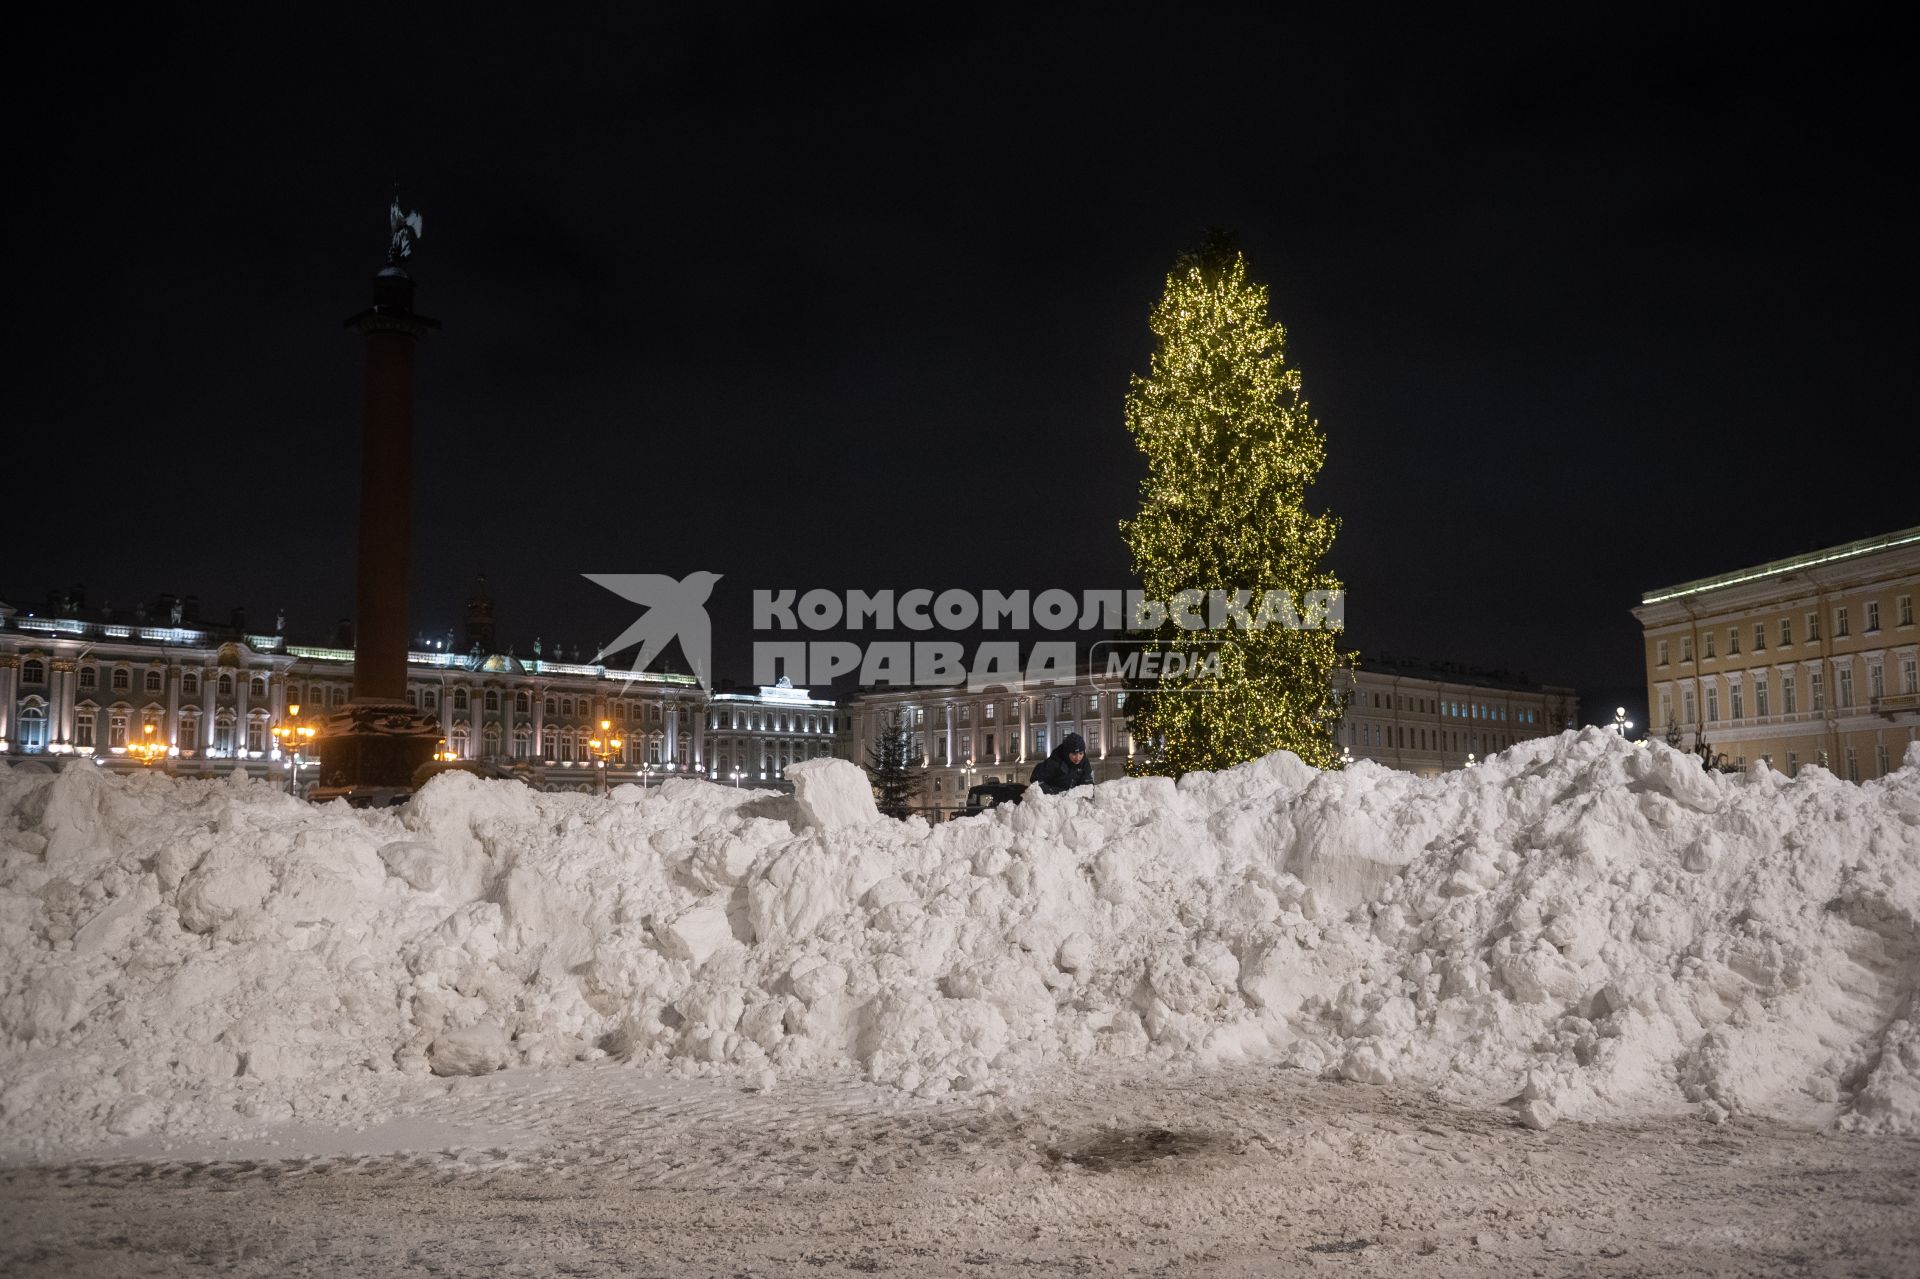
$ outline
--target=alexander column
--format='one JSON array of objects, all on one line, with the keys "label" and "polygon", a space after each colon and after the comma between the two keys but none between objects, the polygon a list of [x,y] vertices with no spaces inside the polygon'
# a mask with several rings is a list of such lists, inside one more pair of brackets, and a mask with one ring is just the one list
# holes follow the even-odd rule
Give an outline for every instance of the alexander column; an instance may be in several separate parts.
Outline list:
[{"label": "alexander column", "polygon": [[413,310],[414,282],[403,267],[424,229],[420,213],[403,211],[396,197],[390,209],[391,237],[387,265],[374,278],[373,305],[346,322],[367,340],[367,366],[362,439],[355,653],[351,702],[329,718],[319,745],[321,761],[317,794],[379,801],[390,788],[408,788],[417,768],[431,760],[437,741],[437,723],[407,704],[408,605],[414,406],[414,360],[419,339],[440,325]]}]

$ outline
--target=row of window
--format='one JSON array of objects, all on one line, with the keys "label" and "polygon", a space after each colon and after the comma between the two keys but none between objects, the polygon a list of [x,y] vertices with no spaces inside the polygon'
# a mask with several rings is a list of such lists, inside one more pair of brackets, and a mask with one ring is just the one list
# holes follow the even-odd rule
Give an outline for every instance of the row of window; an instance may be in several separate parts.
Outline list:
[{"label": "row of window", "polygon": [[[46,661],[30,657],[20,665],[20,683],[22,687],[45,687],[48,681]],[[133,673],[128,667],[113,667],[109,675],[109,689],[115,692],[132,692]],[[77,688],[82,692],[98,691],[100,668],[89,665],[80,667],[77,672]],[[149,693],[164,692],[164,668],[148,667],[141,674],[142,690]],[[196,697],[201,692],[201,677],[199,671],[188,668],[181,671],[181,693]],[[218,696],[233,697],[237,678],[230,672],[222,672],[217,679]],[[253,676],[249,682],[250,696],[263,700],[267,693],[267,679],[263,676]]]},{"label": "row of window", "polygon": [[[1837,639],[1851,636],[1851,605],[1837,605],[1833,611],[1833,632]],[[1864,634],[1877,633],[1881,628],[1881,601],[1871,600],[1864,603]],[[1914,623],[1913,595],[1900,595],[1896,601],[1896,626],[1907,627]],[[1766,651],[1769,626],[1764,620],[1751,623],[1751,652]],[[1804,614],[1806,642],[1812,643],[1821,641],[1821,614],[1815,610]],[[1733,625],[1726,630],[1726,655],[1732,657],[1741,654],[1743,625]],[[1794,623],[1792,617],[1782,617],[1777,620],[1778,643],[1782,648],[1794,644]],[[1700,632],[1701,660],[1716,658],[1716,630],[1707,629]],[[1656,666],[1670,665],[1671,647],[1668,638],[1656,639]],[[1693,635],[1681,635],[1679,639],[1680,662],[1694,661]]]},{"label": "row of window", "polygon": [[1423,714],[1439,714],[1446,717],[1504,722],[1508,721],[1531,725],[1538,723],[1538,714],[1534,709],[1522,708],[1516,709],[1488,704],[1468,703],[1407,695],[1374,692],[1370,694],[1372,709],[1399,710]]},{"label": "row of window", "polygon": [[[1770,702],[1771,682],[1767,672],[1749,673],[1753,696],[1753,715],[1759,719],[1769,718],[1774,712]],[[1850,663],[1835,670],[1835,704],[1838,709],[1854,709],[1856,702],[1854,671]],[[1799,715],[1798,681],[1795,673],[1782,673],[1779,680],[1781,715]],[[1815,670],[1807,673],[1808,713],[1820,713],[1826,710],[1825,672]],[[1920,694],[1920,661],[1910,656],[1902,660],[1900,671],[1900,691],[1904,694]],[[1738,680],[1729,680],[1727,708],[1731,721],[1746,719],[1745,685]],[[1867,693],[1870,703],[1886,696],[1884,665],[1873,662],[1867,666]],[[1719,681],[1710,679],[1705,690],[1707,724],[1722,721]],[[1696,723],[1696,691],[1691,686],[1682,690],[1682,723]],[[1672,693],[1664,690],[1660,695],[1660,723],[1667,723],[1672,719]]]},{"label": "row of window", "polygon": [[[1030,713],[1029,719],[1045,719],[1047,708],[1051,709],[1055,720],[1094,719],[1100,716],[1102,693],[1052,695],[1044,700],[1048,707],[1036,706]],[[952,726],[967,727],[973,726],[975,702],[959,702],[948,706],[932,708],[932,723],[939,728],[946,717],[938,713],[942,708],[951,713]],[[982,724],[993,724],[1003,718],[1009,722],[1019,717],[1019,698],[1006,704],[1003,717],[1000,703],[993,701],[980,702]],[[901,710],[901,723],[907,727],[927,727],[931,710],[926,707],[908,707]],[[1116,713],[1124,712],[1127,693],[1113,693],[1112,710]]]},{"label": "row of window", "polygon": [[829,716],[788,713],[761,712],[737,709],[719,709],[710,712],[708,728],[715,730],[745,730],[779,732],[810,733],[832,733],[834,720]]},{"label": "row of window", "polygon": [[1498,751],[1514,745],[1518,739],[1507,733],[1482,733],[1465,730],[1431,729],[1419,725],[1387,724],[1347,719],[1340,735],[1346,744],[1364,751],[1403,750],[1465,752]]}]

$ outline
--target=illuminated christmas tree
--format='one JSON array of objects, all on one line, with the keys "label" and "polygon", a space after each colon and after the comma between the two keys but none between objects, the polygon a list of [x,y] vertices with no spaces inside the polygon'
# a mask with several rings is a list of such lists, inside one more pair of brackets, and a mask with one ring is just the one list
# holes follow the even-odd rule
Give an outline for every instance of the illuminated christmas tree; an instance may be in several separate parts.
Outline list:
[{"label": "illuminated christmas tree", "polygon": [[1339,593],[1340,582],[1324,565],[1338,521],[1306,509],[1305,492],[1324,461],[1325,439],[1301,393],[1300,372],[1285,361],[1284,329],[1268,317],[1268,288],[1249,279],[1244,255],[1217,232],[1197,251],[1181,256],[1150,319],[1158,342],[1147,377],[1134,377],[1126,402],[1126,425],[1148,462],[1138,516],[1121,524],[1146,599],[1172,602],[1183,592],[1247,592],[1249,613],[1268,603],[1264,626],[1241,626],[1226,612],[1227,629],[1187,630],[1167,620],[1148,644],[1163,665],[1187,664],[1188,670],[1129,700],[1135,773],[1170,775],[1223,768],[1285,748],[1320,768],[1338,765],[1333,733],[1340,711],[1334,673],[1353,664],[1339,628],[1298,628],[1273,610],[1269,592],[1285,592],[1293,613],[1306,620],[1315,592]]}]

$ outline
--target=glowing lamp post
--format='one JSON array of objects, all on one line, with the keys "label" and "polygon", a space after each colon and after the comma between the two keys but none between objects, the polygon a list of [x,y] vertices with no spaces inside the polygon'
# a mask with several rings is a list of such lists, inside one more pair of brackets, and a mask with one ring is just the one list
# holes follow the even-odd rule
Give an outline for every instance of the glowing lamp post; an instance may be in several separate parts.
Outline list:
[{"label": "glowing lamp post", "polygon": [[315,726],[300,719],[301,708],[299,704],[290,704],[287,709],[287,719],[273,727],[272,733],[282,754],[288,759],[290,776],[289,787],[290,793],[299,794],[299,773],[304,762],[303,756],[312,753],[317,732]]},{"label": "glowing lamp post", "polygon": [[600,735],[589,740],[589,750],[596,762],[600,780],[600,791],[604,794],[608,792],[611,761],[618,757],[623,745],[622,739],[611,734],[611,720],[603,719],[599,721]]},{"label": "glowing lamp post", "polygon": [[167,742],[159,736],[157,726],[151,722],[147,722],[143,726],[141,735],[127,746],[127,754],[141,761],[144,766],[150,767],[155,763],[168,757],[171,748]]},{"label": "glowing lamp post", "polygon": [[1624,740],[1635,725],[1627,718],[1624,707],[1616,707],[1612,728]]}]

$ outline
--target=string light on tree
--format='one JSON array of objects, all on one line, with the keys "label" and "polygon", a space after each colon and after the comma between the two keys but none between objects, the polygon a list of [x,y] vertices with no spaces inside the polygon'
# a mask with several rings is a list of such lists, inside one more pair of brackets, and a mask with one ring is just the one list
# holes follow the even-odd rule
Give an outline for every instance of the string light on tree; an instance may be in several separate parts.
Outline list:
[{"label": "string light on tree", "polygon": [[[1338,522],[1306,508],[1305,491],[1325,461],[1325,439],[1302,394],[1301,372],[1286,361],[1284,329],[1268,317],[1268,288],[1249,279],[1245,256],[1218,233],[1176,263],[1149,323],[1158,341],[1147,377],[1135,377],[1126,400],[1126,426],[1147,461],[1139,514],[1121,525],[1145,597],[1165,601],[1184,591],[1287,591],[1296,600],[1341,587],[1324,565]],[[1220,769],[1286,748],[1318,768],[1340,763],[1333,735],[1341,709],[1333,673],[1354,663],[1338,629],[1295,629],[1282,625],[1222,631],[1183,630],[1169,623],[1148,644],[1154,651],[1183,654],[1188,675],[1167,680],[1141,698],[1130,727],[1144,748],[1129,761],[1130,772],[1175,776],[1197,769]]]}]

